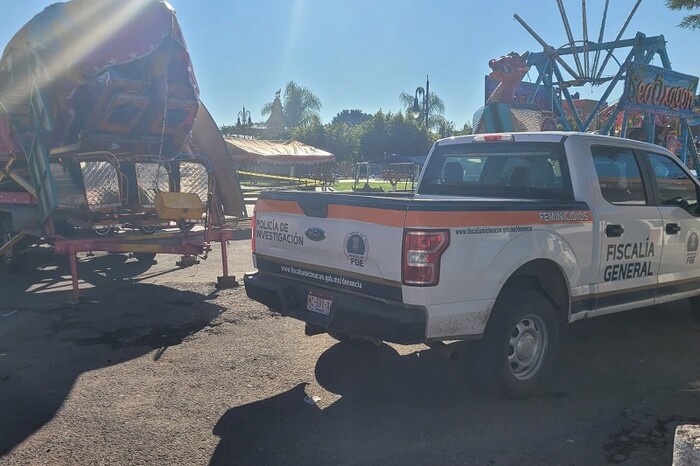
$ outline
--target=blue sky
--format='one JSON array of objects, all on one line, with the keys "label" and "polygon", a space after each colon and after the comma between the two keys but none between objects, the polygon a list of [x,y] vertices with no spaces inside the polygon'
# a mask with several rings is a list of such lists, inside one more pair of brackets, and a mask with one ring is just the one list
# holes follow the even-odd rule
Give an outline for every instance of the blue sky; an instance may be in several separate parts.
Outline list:
[{"label": "blue sky", "polygon": [[[446,106],[445,116],[459,127],[469,120],[484,100],[483,78],[489,72],[488,61],[512,51],[541,51],[541,47],[512,17],[516,13],[550,44],[557,47],[567,42],[555,0],[168,0],[175,9],[192,57],[203,100],[219,124],[233,124],[243,105],[250,110],[254,121],[263,120],[259,110],[290,80],[308,88],[319,97],[323,105],[321,113],[324,122],[328,122],[342,109],[359,109],[367,113],[400,111],[399,94],[403,91],[413,94],[417,86],[425,86],[426,73],[430,75],[430,89],[442,98]],[[673,69],[686,74],[700,76],[700,31],[681,30],[676,26],[684,14],[667,10],[662,0],[644,0],[623,38],[632,38],[637,30],[649,36],[664,34]],[[3,0],[3,14],[0,18],[0,43],[4,47],[15,32],[34,15],[53,2],[44,0]],[[604,40],[613,40],[636,0],[611,0]],[[604,0],[587,0],[589,39],[597,40]],[[581,0],[564,0],[576,40],[582,39]],[[585,87],[578,89],[582,98],[595,98],[601,91]],[[532,71],[529,76],[534,81],[537,76]]]}]

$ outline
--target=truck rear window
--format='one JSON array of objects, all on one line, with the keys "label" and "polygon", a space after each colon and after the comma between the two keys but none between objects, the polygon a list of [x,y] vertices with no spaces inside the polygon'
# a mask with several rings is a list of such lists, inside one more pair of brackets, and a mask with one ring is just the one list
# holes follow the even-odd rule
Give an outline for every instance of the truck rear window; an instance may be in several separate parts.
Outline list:
[{"label": "truck rear window", "polygon": [[453,195],[517,199],[549,199],[568,200],[573,198],[569,173],[563,146],[555,143],[469,143],[438,146],[430,157],[418,189],[419,194]]}]

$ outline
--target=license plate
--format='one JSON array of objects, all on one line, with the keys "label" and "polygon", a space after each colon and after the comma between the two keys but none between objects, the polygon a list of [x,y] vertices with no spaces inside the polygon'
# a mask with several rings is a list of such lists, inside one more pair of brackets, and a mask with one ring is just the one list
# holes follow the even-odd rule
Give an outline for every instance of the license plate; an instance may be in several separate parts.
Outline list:
[{"label": "license plate", "polygon": [[327,298],[316,295],[309,291],[307,298],[307,310],[325,315],[329,315],[333,303],[332,299],[327,299]]}]

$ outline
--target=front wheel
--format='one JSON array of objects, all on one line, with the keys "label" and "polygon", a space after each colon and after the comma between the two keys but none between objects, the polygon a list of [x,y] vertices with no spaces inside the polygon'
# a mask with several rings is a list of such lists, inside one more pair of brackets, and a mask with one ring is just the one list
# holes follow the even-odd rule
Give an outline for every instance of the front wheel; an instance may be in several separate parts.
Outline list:
[{"label": "front wheel", "polygon": [[494,390],[503,395],[513,398],[523,398],[534,394],[540,387],[542,381],[550,372],[554,362],[558,346],[559,328],[557,317],[552,303],[540,293],[525,289],[506,290],[504,296],[498,298],[492,312],[483,339],[475,345],[475,371],[480,383],[489,391]]}]

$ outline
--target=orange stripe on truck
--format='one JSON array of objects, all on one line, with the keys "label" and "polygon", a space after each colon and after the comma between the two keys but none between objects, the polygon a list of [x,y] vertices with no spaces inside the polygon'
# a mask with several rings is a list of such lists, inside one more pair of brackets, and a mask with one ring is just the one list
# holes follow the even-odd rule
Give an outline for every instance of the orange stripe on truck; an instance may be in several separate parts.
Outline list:
[{"label": "orange stripe on truck", "polygon": [[[356,221],[401,228],[427,227],[442,228],[469,226],[507,226],[557,224],[583,224],[592,222],[592,215],[590,210],[558,210],[550,211],[546,210],[518,211],[467,211],[463,212],[455,211],[409,211],[331,204],[328,208],[328,219]],[[258,204],[258,211],[266,213],[279,213],[301,215],[305,215],[296,201],[285,201],[266,199],[259,199]]]},{"label": "orange stripe on truck", "polygon": [[328,217],[336,219],[351,220],[400,228],[403,227],[406,211],[360,207],[341,205],[329,205]]},{"label": "orange stripe on truck", "polygon": [[283,201],[268,199],[258,199],[256,206],[257,211],[267,213],[281,213],[303,215],[305,215],[296,201]]},{"label": "orange stripe on truck", "polygon": [[[449,227],[472,226],[505,226],[551,224],[573,224],[592,223],[591,211],[503,211],[463,212],[444,212],[412,211],[407,213],[405,227]],[[568,214],[563,218],[553,218],[552,213]]]}]

